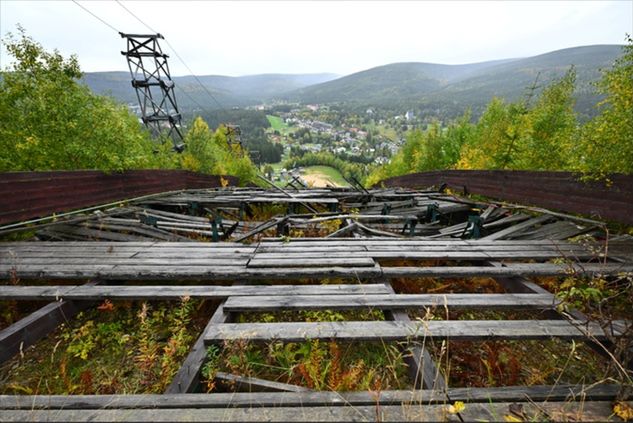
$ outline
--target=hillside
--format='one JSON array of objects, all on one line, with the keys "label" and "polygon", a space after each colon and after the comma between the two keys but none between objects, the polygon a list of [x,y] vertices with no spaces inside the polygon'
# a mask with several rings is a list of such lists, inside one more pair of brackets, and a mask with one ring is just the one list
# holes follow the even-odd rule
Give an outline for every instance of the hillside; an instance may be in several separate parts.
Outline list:
[{"label": "hillside", "polygon": [[327,82],[303,88],[291,95],[305,103],[322,103],[346,101],[374,104],[396,101],[403,98],[412,98],[421,96],[439,89],[445,85],[474,75],[478,75],[486,69],[510,61],[497,61],[460,65],[447,65],[428,63],[396,63],[377,67]]},{"label": "hillside", "polygon": [[505,60],[462,65],[444,65],[425,63],[397,63],[374,68],[331,81],[297,90],[289,98],[306,103],[319,102],[323,103],[340,102],[361,105],[380,105],[404,108],[413,108],[422,113],[438,115],[457,115],[470,106],[476,112],[482,109],[494,95],[510,100],[515,100],[525,93],[539,75],[537,87],[565,74],[571,65],[575,66],[578,76],[577,82],[578,110],[582,113],[590,114],[597,99],[593,93],[591,83],[599,78],[601,68],[609,67],[615,58],[621,54],[621,45],[597,45],[565,49],[527,58]]},{"label": "hillside", "polygon": [[[353,106],[384,106],[402,111],[411,109],[419,114],[436,116],[441,118],[459,116],[469,107],[477,115],[495,95],[513,101],[525,94],[538,75],[537,87],[542,87],[553,79],[562,76],[573,64],[577,72],[577,111],[586,116],[594,114],[594,105],[599,99],[594,93],[591,83],[599,78],[601,68],[608,68],[621,53],[621,45],[596,45],[564,49],[532,57],[456,65],[425,63],[397,63],[380,66],[339,78],[333,74],[265,74],[235,77],[209,75],[198,77],[223,107],[246,106],[278,99],[304,103],[343,103]],[[97,72],[85,74],[83,80],[97,94],[109,94],[124,102],[137,102],[128,72]],[[180,107],[185,114],[196,108],[197,103],[208,109],[216,109],[217,105],[201,88],[192,76],[174,77]]]},{"label": "hillside", "polygon": [[[200,80],[219,102],[225,107],[243,106],[256,104],[274,99],[294,90],[334,79],[338,75],[323,73],[317,74],[263,74],[237,77],[219,76],[199,76]],[[85,73],[82,79],[95,93],[110,95],[123,102],[137,102],[136,95],[130,83],[130,76],[128,72],[119,71],[115,72],[99,72]],[[193,76],[173,77],[176,85],[176,93],[180,108],[184,111],[189,111],[197,107],[193,100],[206,108],[213,109],[218,107],[200,86]]]}]

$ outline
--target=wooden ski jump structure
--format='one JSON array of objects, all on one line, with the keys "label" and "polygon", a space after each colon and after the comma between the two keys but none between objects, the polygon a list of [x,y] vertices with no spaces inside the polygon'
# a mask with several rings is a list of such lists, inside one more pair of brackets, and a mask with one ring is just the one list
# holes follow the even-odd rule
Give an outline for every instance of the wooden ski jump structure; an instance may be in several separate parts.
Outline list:
[{"label": "wooden ski jump structure", "polygon": [[[55,330],[58,325],[102,300],[174,300],[185,296],[216,300],[219,305],[163,395],[0,395],[0,420],[100,421],[121,420],[168,421],[342,421],[373,421],[498,420],[509,414],[518,418],[603,420],[611,417],[614,399],[626,399],[619,384],[607,383],[577,385],[452,388],[425,346],[424,340],[585,340],[607,355],[611,341],[631,332],[627,321],[615,321],[607,327],[591,321],[581,311],[558,308],[561,299],[530,279],[542,276],[607,276],[633,272],[633,241],[630,236],[611,236],[607,242],[577,243],[569,239],[582,234],[603,235],[603,223],[591,218],[475,200],[431,188],[417,189],[392,186],[378,189],[270,189],[221,187],[219,179],[213,187],[164,189],[170,193],[147,196],[145,192],[134,192],[140,199],[66,216],[55,221],[31,219],[36,240],[0,243],[0,280],[21,280],[19,285],[0,285],[0,300],[41,301],[48,304],[0,332],[0,361],[7,361]],[[412,389],[376,392],[320,392],[278,382],[227,374],[219,376],[237,383],[239,393],[196,393],[207,346],[236,338],[253,342],[323,340],[407,343],[407,363]],[[298,310],[366,310],[383,310],[384,321],[235,323],[238,313]],[[406,294],[396,292],[390,283],[394,278],[450,278],[492,277],[505,293],[432,293]],[[428,308],[534,310],[533,318],[526,320],[412,320],[405,310]],[[254,205],[282,205],[286,211],[261,222],[247,218]],[[321,232],[320,236],[292,237],[295,230]],[[455,414],[445,410],[459,400],[467,406]],[[340,278],[341,284],[319,284],[324,278]],[[5,232],[22,229],[15,224],[5,226]],[[334,221],[339,225],[322,236]],[[195,241],[202,236],[215,242]]]}]

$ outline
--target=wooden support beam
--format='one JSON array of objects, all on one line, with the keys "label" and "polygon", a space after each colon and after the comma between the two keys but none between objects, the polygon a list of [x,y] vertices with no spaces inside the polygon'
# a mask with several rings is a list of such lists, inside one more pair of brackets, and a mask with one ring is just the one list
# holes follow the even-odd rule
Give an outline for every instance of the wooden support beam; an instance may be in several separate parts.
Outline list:
[{"label": "wooden support beam", "polygon": [[[86,309],[95,303],[88,301],[69,301],[61,300],[50,303],[6,328],[0,330],[0,363],[5,362],[28,347],[34,344],[51,333],[61,324],[68,321],[81,311]],[[92,286],[98,282],[91,282],[85,286]]]},{"label": "wooden support beam", "polygon": [[[430,390],[389,390],[377,392],[341,392],[321,391],[299,392],[257,392],[198,394],[147,394],[125,395],[0,395],[0,410],[44,410],[121,409],[150,408],[156,410],[187,408],[209,409],[214,408],[255,408],[277,406],[293,407],[312,406],[340,406],[422,404],[446,404],[446,393]],[[515,386],[484,388],[450,388],[446,391],[453,401],[462,401],[468,403],[479,403],[524,401],[528,398],[534,401],[611,401],[623,394],[622,400],[633,399],[633,393],[622,392],[622,386],[618,384],[562,385]]]},{"label": "wooden support beam", "polygon": [[382,284],[330,284],[328,285],[262,285],[216,286],[204,285],[200,286],[178,285],[140,286],[123,285],[95,286],[59,285],[55,286],[0,286],[0,300],[32,300],[57,301],[61,299],[72,300],[101,300],[105,299],[120,300],[178,300],[183,297],[188,296],[193,298],[214,299],[224,299],[231,296],[256,296],[261,295],[268,296],[291,295],[367,295],[384,294],[388,292]]},{"label": "wooden support beam", "polygon": [[[378,406],[311,406],[289,407],[277,406],[253,408],[215,408],[205,409],[195,408],[149,409],[94,409],[74,410],[70,409],[54,410],[0,410],[0,420],[8,422],[38,421],[61,422],[92,421],[151,421],[155,422],[194,421],[220,421],[233,422],[256,421],[266,422],[361,421],[409,422],[462,421],[459,416],[447,413],[447,404],[408,404]],[[525,401],[516,403],[505,402],[472,404],[461,413],[465,421],[498,421],[501,416],[514,416],[512,410],[521,409],[521,415],[530,421],[539,421],[550,420],[553,416],[562,421],[572,417],[574,421],[610,421],[613,415],[613,405],[611,401],[599,401],[560,402],[548,401],[539,403]]]},{"label": "wooden support beam", "polygon": [[[608,338],[607,333],[598,324],[591,322],[552,320],[533,320],[489,321],[485,320],[445,321],[430,320],[425,322],[401,322],[397,321],[371,322],[325,322],[222,324],[209,328],[205,335],[205,342],[210,343],[226,340],[244,339],[255,342],[278,340],[286,342],[300,342],[310,339],[352,341],[419,341],[429,338],[460,340],[512,339],[519,340],[561,338],[561,339],[585,339],[589,336],[601,340]],[[612,333],[617,336],[621,327],[626,325],[622,322],[614,322]]]},{"label": "wooden support beam", "polygon": [[[409,375],[415,388],[421,387],[426,389],[445,390],[446,386],[443,374],[439,370],[435,362],[429,352],[424,346],[416,345],[412,345],[407,348],[409,354],[405,356],[405,361],[408,366]],[[383,311],[387,320],[394,321],[411,322],[411,319],[405,311],[388,309]],[[385,285],[391,292],[395,294],[393,288],[388,280],[384,280]]]},{"label": "wooden support beam", "polygon": [[206,358],[206,347],[204,341],[204,334],[216,325],[229,322],[232,318],[229,312],[224,311],[224,301],[222,301],[210,319],[202,333],[198,338],[178,371],[167,388],[164,394],[180,394],[193,392],[200,382],[201,370]]},{"label": "wooden support beam", "polygon": [[510,226],[510,227],[496,232],[481,239],[486,240],[496,240],[506,238],[511,235],[518,233],[526,229],[539,224],[542,224],[550,220],[552,220],[552,216],[548,215],[542,215],[528,220],[518,224]]},{"label": "wooden support beam", "polygon": [[277,382],[251,377],[240,376],[222,372],[218,372],[215,378],[218,383],[231,390],[235,390],[239,392],[310,392],[311,390],[301,386]]},{"label": "wooden support beam", "polygon": [[264,222],[248,232],[237,237],[232,242],[241,242],[255,235],[273,227],[284,221],[287,218],[273,218],[265,222]]},{"label": "wooden support beam", "polygon": [[459,308],[512,309],[550,309],[555,307],[560,303],[551,292],[539,294],[391,294],[369,295],[293,295],[271,296],[230,296],[224,308],[232,312],[252,312],[263,311],[267,312],[285,310],[348,310],[373,308],[381,309],[398,310],[442,307],[447,307],[451,309]]}]

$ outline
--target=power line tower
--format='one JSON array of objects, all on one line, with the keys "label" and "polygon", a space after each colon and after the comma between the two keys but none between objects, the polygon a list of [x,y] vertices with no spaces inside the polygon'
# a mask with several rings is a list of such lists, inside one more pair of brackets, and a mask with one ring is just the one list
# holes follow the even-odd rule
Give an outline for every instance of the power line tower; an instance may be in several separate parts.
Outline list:
[{"label": "power line tower", "polygon": [[227,142],[229,146],[237,145],[241,149],[243,147],[241,139],[241,129],[239,125],[229,124],[225,124],[225,133]]},{"label": "power line tower", "polygon": [[132,80],[131,85],[135,88],[141,111],[143,123],[151,130],[153,135],[157,136],[166,130],[174,145],[176,151],[181,152],[184,148],[183,136],[180,130],[181,116],[178,109],[175,93],[175,84],[171,78],[167,60],[169,56],[163,53],[158,40],[165,38],[160,34],[125,34],[120,32],[121,37],[127,40],[127,51],[121,51],[122,55],[126,56]]}]

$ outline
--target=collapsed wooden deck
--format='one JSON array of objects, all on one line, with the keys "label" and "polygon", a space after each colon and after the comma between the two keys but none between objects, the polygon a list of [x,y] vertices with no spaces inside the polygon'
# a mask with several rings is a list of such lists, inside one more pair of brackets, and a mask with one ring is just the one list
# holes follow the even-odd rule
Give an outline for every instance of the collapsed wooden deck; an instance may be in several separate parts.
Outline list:
[{"label": "collapsed wooden deck", "polygon": [[[39,228],[36,236],[47,241],[0,243],[0,278],[21,283],[0,286],[0,300],[40,300],[52,303],[0,332],[0,361],[6,360],[52,331],[61,322],[98,300],[171,300],[188,296],[222,301],[164,395],[128,396],[0,396],[0,420],[44,419],[49,420],[308,420],[498,420],[500,416],[516,414],[518,402],[526,418],[575,418],[603,420],[611,416],[611,402],[621,390],[617,385],[484,388],[458,389],[449,387],[424,345],[423,340],[546,339],[609,341],[625,332],[628,322],[616,322],[604,328],[573,309],[561,314],[558,298],[529,279],[538,276],[607,276],[633,272],[633,243],[626,237],[604,243],[570,243],[566,238],[600,230],[596,222],[553,214],[533,215],[492,206],[479,207],[477,232],[468,216],[477,205],[469,201],[430,191],[377,190],[362,192],[340,190],[309,190],[286,193],[241,189],[197,191],[159,197],[93,215],[76,217]],[[407,362],[414,390],[371,393],[312,392],[285,384],[228,375],[252,392],[195,394],[207,345],[240,338],[255,342],[330,339],[349,341],[406,342],[411,353]],[[391,286],[392,278],[445,278],[492,277],[506,290],[504,294],[397,294]],[[265,311],[307,310],[382,310],[387,321],[353,322],[232,323],[238,313]],[[532,320],[446,320],[412,321],[404,310],[432,308],[535,310]],[[262,222],[245,219],[249,204],[283,204],[287,211]],[[292,238],[289,230],[311,230],[333,220],[341,223],[326,236]],[[447,413],[446,405],[463,400],[470,404],[460,414]],[[225,239],[221,242],[197,242],[187,237],[193,234]],[[319,284],[321,279],[336,277],[345,283]],[[89,281],[80,285],[68,285],[68,280]],[[195,216],[197,210],[212,217]]]}]

